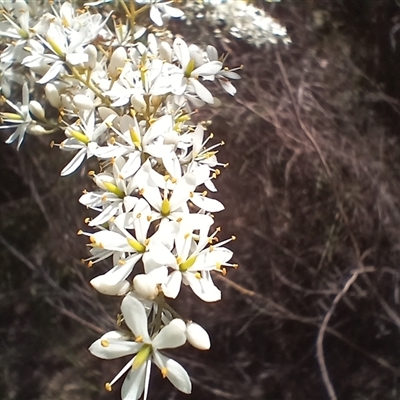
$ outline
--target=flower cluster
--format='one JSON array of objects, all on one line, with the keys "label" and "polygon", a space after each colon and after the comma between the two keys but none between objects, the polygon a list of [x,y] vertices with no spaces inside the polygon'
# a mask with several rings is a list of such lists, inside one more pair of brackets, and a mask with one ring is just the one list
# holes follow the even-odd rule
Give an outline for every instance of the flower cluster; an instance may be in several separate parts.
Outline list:
[{"label": "flower cluster", "polygon": [[[209,336],[201,326],[177,314],[167,301],[177,297],[184,285],[206,303],[221,300],[221,293],[213,281],[213,273],[225,274],[228,267],[238,267],[231,263],[233,253],[225,245],[235,237],[218,240],[219,228],[213,228],[213,214],[223,210],[223,204],[207,194],[218,191],[214,183],[225,165],[217,160],[217,155],[222,142],[211,144],[214,135],[207,132],[208,123],[197,119],[197,108],[217,103],[210,89],[217,83],[232,97],[237,91],[231,82],[240,78],[236,72],[224,66],[224,59],[213,46],[188,45],[181,37],[174,38],[163,26],[171,18],[182,18],[183,12],[170,1],[154,0],[117,0],[109,7],[110,0],[100,0],[86,3],[83,8],[76,8],[68,0],[43,4],[36,1],[0,0],[0,30],[2,35],[0,61],[2,104],[11,110],[0,112],[0,129],[13,130],[6,143],[17,142],[17,149],[21,146],[26,133],[40,135],[62,130],[66,137],[60,144],[52,144],[72,156],[60,173],[64,176],[73,173],[90,157],[98,160],[98,171],[90,171],[95,190],[83,192],[79,202],[93,211],[93,217],[86,220],[88,227],[78,233],[88,237],[90,255],[85,261],[90,268],[107,259],[111,266],[107,272],[99,273],[91,281],[91,285],[101,294],[123,297],[116,330],[106,333],[89,347],[90,353],[104,359],[132,356],[120,373],[104,387],[110,391],[116,381],[127,372],[122,388],[122,398],[132,400],[147,396],[152,362],[157,365],[163,376],[184,393],[191,393],[191,382],[185,369],[177,362],[162,354],[163,350],[183,346],[186,342],[203,351],[211,347]],[[13,89],[19,85],[22,89],[22,102],[14,102]],[[228,2],[235,16],[240,7],[247,12],[253,8]]]},{"label": "flower cluster", "polygon": [[[188,0],[185,4],[185,16],[188,24],[193,24],[193,21],[200,20],[204,20],[214,28],[216,35],[224,37],[229,34],[236,38],[244,40],[250,44],[259,47],[268,44],[276,44],[280,41],[287,45],[291,43],[291,40],[287,33],[286,28],[276,20],[270,16],[263,10],[253,5],[251,1],[241,0]],[[266,0],[269,2],[276,2],[281,0]]]}]

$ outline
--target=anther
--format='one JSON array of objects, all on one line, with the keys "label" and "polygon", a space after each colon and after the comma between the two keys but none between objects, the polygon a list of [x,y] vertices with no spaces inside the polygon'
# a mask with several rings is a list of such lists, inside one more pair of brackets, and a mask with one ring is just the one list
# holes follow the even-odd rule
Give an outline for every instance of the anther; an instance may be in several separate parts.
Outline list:
[{"label": "anther", "polygon": [[110,383],[107,382],[104,386],[105,386],[105,390],[109,392],[113,391],[112,390],[112,387]]},{"label": "anther", "polygon": [[77,235],[82,235],[83,233],[83,231],[82,230],[78,230]]},{"label": "anther", "polygon": [[109,347],[109,343],[110,345],[109,341],[108,341],[104,339],[100,341],[101,345],[101,346],[106,348]]}]

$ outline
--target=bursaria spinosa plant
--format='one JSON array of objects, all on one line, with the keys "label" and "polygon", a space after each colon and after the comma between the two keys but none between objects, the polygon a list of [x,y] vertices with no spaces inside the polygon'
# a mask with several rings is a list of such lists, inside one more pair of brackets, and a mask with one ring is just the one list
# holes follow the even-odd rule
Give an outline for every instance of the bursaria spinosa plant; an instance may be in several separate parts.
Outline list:
[{"label": "bursaria spinosa plant", "polygon": [[[200,107],[214,104],[213,85],[220,85],[230,97],[237,92],[232,82],[240,78],[236,69],[229,69],[224,64],[226,57],[218,53],[215,47],[189,44],[181,37],[173,37],[166,27],[169,18],[183,18],[185,2],[178,4],[171,1],[145,0],[94,1],[85,4],[65,1],[43,2],[19,0],[13,1],[2,0],[0,18],[2,49],[0,56],[1,86],[4,107],[0,113],[1,129],[11,130],[7,143],[16,142],[19,149],[26,134],[42,135],[62,130],[66,138],[60,143],[51,143],[62,151],[70,153],[70,160],[60,173],[64,176],[74,173],[89,158],[98,160],[98,170],[90,172],[95,189],[83,192],[79,202],[97,213],[78,234],[87,236],[90,256],[84,260],[93,269],[99,261],[109,262],[110,270],[91,279],[92,288],[105,295],[121,297],[121,313],[116,323],[116,329],[106,333],[89,347],[90,353],[102,359],[127,358],[126,366],[104,386],[109,392],[120,378],[125,377],[121,390],[122,399],[147,399],[152,364],[180,391],[190,394],[192,386],[188,373],[179,363],[165,355],[164,351],[189,344],[200,350],[210,349],[210,339],[204,328],[189,319],[190,315],[180,316],[167,301],[180,295],[182,285],[190,287],[193,294],[208,303],[221,300],[221,292],[213,282],[213,273],[225,274],[228,268],[238,267],[231,262],[233,254],[226,245],[235,237],[219,239],[220,227],[215,229],[213,215],[225,209],[223,204],[208,194],[216,192],[215,180],[225,166],[217,160],[220,145],[207,130],[209,123],[194,115]],[[20,86],[20,102],[11,95],[13,88]]]}]

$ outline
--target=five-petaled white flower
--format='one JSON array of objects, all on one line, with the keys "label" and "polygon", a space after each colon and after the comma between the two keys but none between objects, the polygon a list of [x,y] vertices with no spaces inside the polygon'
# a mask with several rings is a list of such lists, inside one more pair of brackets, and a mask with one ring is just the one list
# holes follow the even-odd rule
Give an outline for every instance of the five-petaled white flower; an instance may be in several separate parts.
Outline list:
[{"label": "five-petaled white flower", "polygon": [[105,385],[106,389],[111,391],[114,384],[122,375],[129,371],[121,389],[122,400],[138,400],[144,391],[144,399],[147,398],[150,374],[151,362],[155,363],[160,370],[163,377],[168,379],[176,388],[185,393],[190,394],[192,386],[190,379],[185,369],[177,362],[163,355],[159,350],[176,348],[186,344],[186,325],[181,319],[175,319],[153,335],[148,329],[148,320],[145,309],[141,302],[131,295],[127,295],[122,302],[121,309],[125,323],[133,334],[116,331],[108,332],[90,346],[89,351],[94,355],[103,359],[113,359],[136,354],[115,377],[111,382]]}]

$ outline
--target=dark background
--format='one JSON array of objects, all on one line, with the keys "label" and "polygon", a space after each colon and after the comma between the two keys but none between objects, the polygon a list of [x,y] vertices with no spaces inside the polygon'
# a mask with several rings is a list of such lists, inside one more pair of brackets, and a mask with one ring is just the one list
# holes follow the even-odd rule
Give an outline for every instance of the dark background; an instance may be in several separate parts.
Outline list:
[{"label": "dark background", "polygon": [[[393,0],[301,1],[265,4],[265,8],[287,28],[294,44],[255,48],[237,39],[217,40],[203,22],[188,28],[182,23],[172,23],[172,29],[199,44],[212,42],[220,49],[230,50],[229,67],[244,64],[236,98],[219,92],[222,108],[201,111],[199,119],[213,118],[212,132],[227,144],[219,152],[219,160],[231,163],[217,180],[218,196],[227,208],[215,218],[222,227],[221,238],[235,234],[238,239],[230,245],[241,268],[215,280],[223,291],[223,301],[213,304],[201,303],[188,291],[184,291],[185,300],[173,304],[184,315],[202,324],[212,336],[212,349],[204,353],[186,347],[170,354],[187,368],[195,385],[191,398],[179,393],[154,370],[149,399],[193,399],[315,400],[335,398],[327,393],[328,378],[339,400],[400,399],[399,377],[400,373],[399,334],[400,322],[399,263],[400,253],[400,29],[400,5]],[[90,164],[70,177],[59,179],[59,172],[71,156],[49,148],[49,140],[62,141],[62,134],[51,137],[27,137],[20,151],[0,142],[0,316],[0,400],[119,400],[119,383],[112,394],[103,390],[103,383],[112,379],[126,360],[104,361],[91,357],[86,348],[105,331],[113,329],[119,301],[98,296],[86,283],[104,267],[88,270],[79,260],[87,256],[84,238],[75,236],[89,212],[77,203],[82,189],[92,187],[87,174]]]}]

